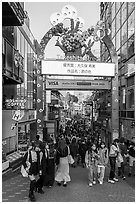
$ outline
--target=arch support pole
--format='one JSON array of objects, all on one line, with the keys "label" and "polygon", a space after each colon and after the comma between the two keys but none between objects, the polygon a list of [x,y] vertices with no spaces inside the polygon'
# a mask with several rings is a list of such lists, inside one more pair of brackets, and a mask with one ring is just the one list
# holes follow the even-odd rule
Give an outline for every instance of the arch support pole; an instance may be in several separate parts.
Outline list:
[{"label": "arch support pole", "polygon": [[115,74],[114,78],[111,79],[111,85],[112,95],[111,100],[112,98],[111,107],[111,126],[112,140],[119,137],[119,96],[118,79],[118,57],[114,46],[109,36],[105,35],[102,40],[103,40],[103,42],[107,48],[109,52],[111,59],[112,62],[115,63]]}]

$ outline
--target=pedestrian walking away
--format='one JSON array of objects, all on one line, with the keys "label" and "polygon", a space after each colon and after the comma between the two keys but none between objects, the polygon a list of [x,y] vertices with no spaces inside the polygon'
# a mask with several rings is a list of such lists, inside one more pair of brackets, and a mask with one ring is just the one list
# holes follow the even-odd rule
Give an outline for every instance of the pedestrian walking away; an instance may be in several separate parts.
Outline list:
[{"label": "pedestrian walking away", "polygon": [[72,141],[69,147],[70,147],[70,153],[72,156],[75,162],[74,163],[73,165],[72,163],[72,167],[76,168],[78,156],[78,145],[76,139],[76,137],[74,137],[73,136]]},{"label": "pedestrian walking away", "polygon": [[70,182],[71,178],[70,180],[69,169],[69,165],[68,158],[69,152],[69,148],[66,144],[66,143],[65,139],[61,139],[59,142],[58,147],[56,153],[56,161],[57,169],[55,178],[55,182],[56,180],[59,186],[61,185],[61,182],[63,182],[63,186],[65,187],[67,186],[67,182]]}]

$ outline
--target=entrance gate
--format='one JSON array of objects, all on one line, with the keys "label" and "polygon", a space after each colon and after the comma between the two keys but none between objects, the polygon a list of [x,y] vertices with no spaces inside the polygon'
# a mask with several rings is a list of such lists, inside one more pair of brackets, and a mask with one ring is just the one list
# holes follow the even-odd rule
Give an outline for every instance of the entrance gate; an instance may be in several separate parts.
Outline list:
[{"label": "entrance gate", "polygon": [[[110,57],[112,63],[114,63],[114,74],[110,75],[111,79],[112,101],[111,102],[111,125],[112,139],[119,138],[119,105],[118,82],[118,57],[116,51],[112,42],[109,36],[110,35],[110,31],[104,23],[105,22],[98,22],[95,27],[91,27],[86,31],[82,32],[80,29],[83,24],[83,20],[80,16],[75,22],[76,16],[76,10],[71,6],[66,6],[62,9],[62,13],[56,13],[51,16],[51,22],[53,26],[44,36],[41,41],[39,47],[37,47],[37,130],[38,134],[43,134],[44,114],[45,110],[44,97],[44,93],[45,73],[43,72],[44,60],[44,53],[46,46],[50,40],[54,36],[58,36],[58,39],[56,45],[60,47],[65,54],[65,62],[71,62],[69,61],[78,62],[84,62],[85,64],[89,63],[93,65],[97,63],[97,58],[92,54],[91,48],[95,42],[99,41],[102,43],[104,43],[108,50]],[[92,75],[92,71],[88,70],[87,73],[83,71],[83,75],[76,72],[70,69],[69,74],[64,75],[79,76],[93,76],[91,77],[98,76],[95,74]],[[70,29],[64,28],[62,22],[65,18],[70,19]],[[100,71],[102,68],[105,73],[105,67],[100,67]],[[106,75],[98,75],[104,77],[108,77],[107,73]],[[46,64],[45,70],[48,69],[48,64]],[[105,63],[104,65],[108,65],[110,63]],[[52,71],[51,73],[53,76],[54,74]],[[62,67],[62,72],[64,71]],[[75,24],[76,21],[76,26]]]}]

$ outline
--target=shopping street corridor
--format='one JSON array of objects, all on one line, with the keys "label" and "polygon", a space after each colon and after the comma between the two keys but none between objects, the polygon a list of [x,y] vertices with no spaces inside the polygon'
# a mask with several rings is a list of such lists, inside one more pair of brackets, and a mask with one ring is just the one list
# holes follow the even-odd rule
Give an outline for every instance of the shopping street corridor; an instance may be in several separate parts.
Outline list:
[{"label": "shopping street corridor", "polygon": [[[87,169],[80,166],[76,167],[78,168],[71,168],[70,166],[70,170],[71,182],[66,186],[68,187],[59,186],[55,183],[53,187],[51,188],[43,187],[43,189],[45,193],[43,194],[35,193],[36,201],[37,202],[135,202],[135,194],[134,181],[134,177],[127,178],[126,180],[119,179],[119,182],[114,183],[116,184],[111,184],[107,182],[109,171],[109,169],[106,169],[105,180],[104,178],[104,183],[103,185],[97,184],[91,187],[88,186],[87,173]],[[5,202],[28,202],[30,201],[28,197],[29,187],[29,179],[27,178],[23,178],[19,171],[18,173],[15,173],[13,177],[9,177],[5,179],[3,179],[2,188],[2,201]]]}]

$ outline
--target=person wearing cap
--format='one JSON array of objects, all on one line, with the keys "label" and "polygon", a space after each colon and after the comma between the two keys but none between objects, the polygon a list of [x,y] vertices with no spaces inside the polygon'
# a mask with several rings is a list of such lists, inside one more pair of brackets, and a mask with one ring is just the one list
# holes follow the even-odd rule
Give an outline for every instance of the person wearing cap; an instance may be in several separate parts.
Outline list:
[{"label": "person wearing cap", "polygon": [[32,141],[28,150],[24,156],[22,163],[24,167],[28,173],[28,174],[30,181],[29,197],[31,201],[36,201],[34,194],[34,191],[36,187],[36,179],[35,177],[38,173],[39,175],[40,165],[39,149],[40,148],[36,147],[36,145],[34,141]]}]

